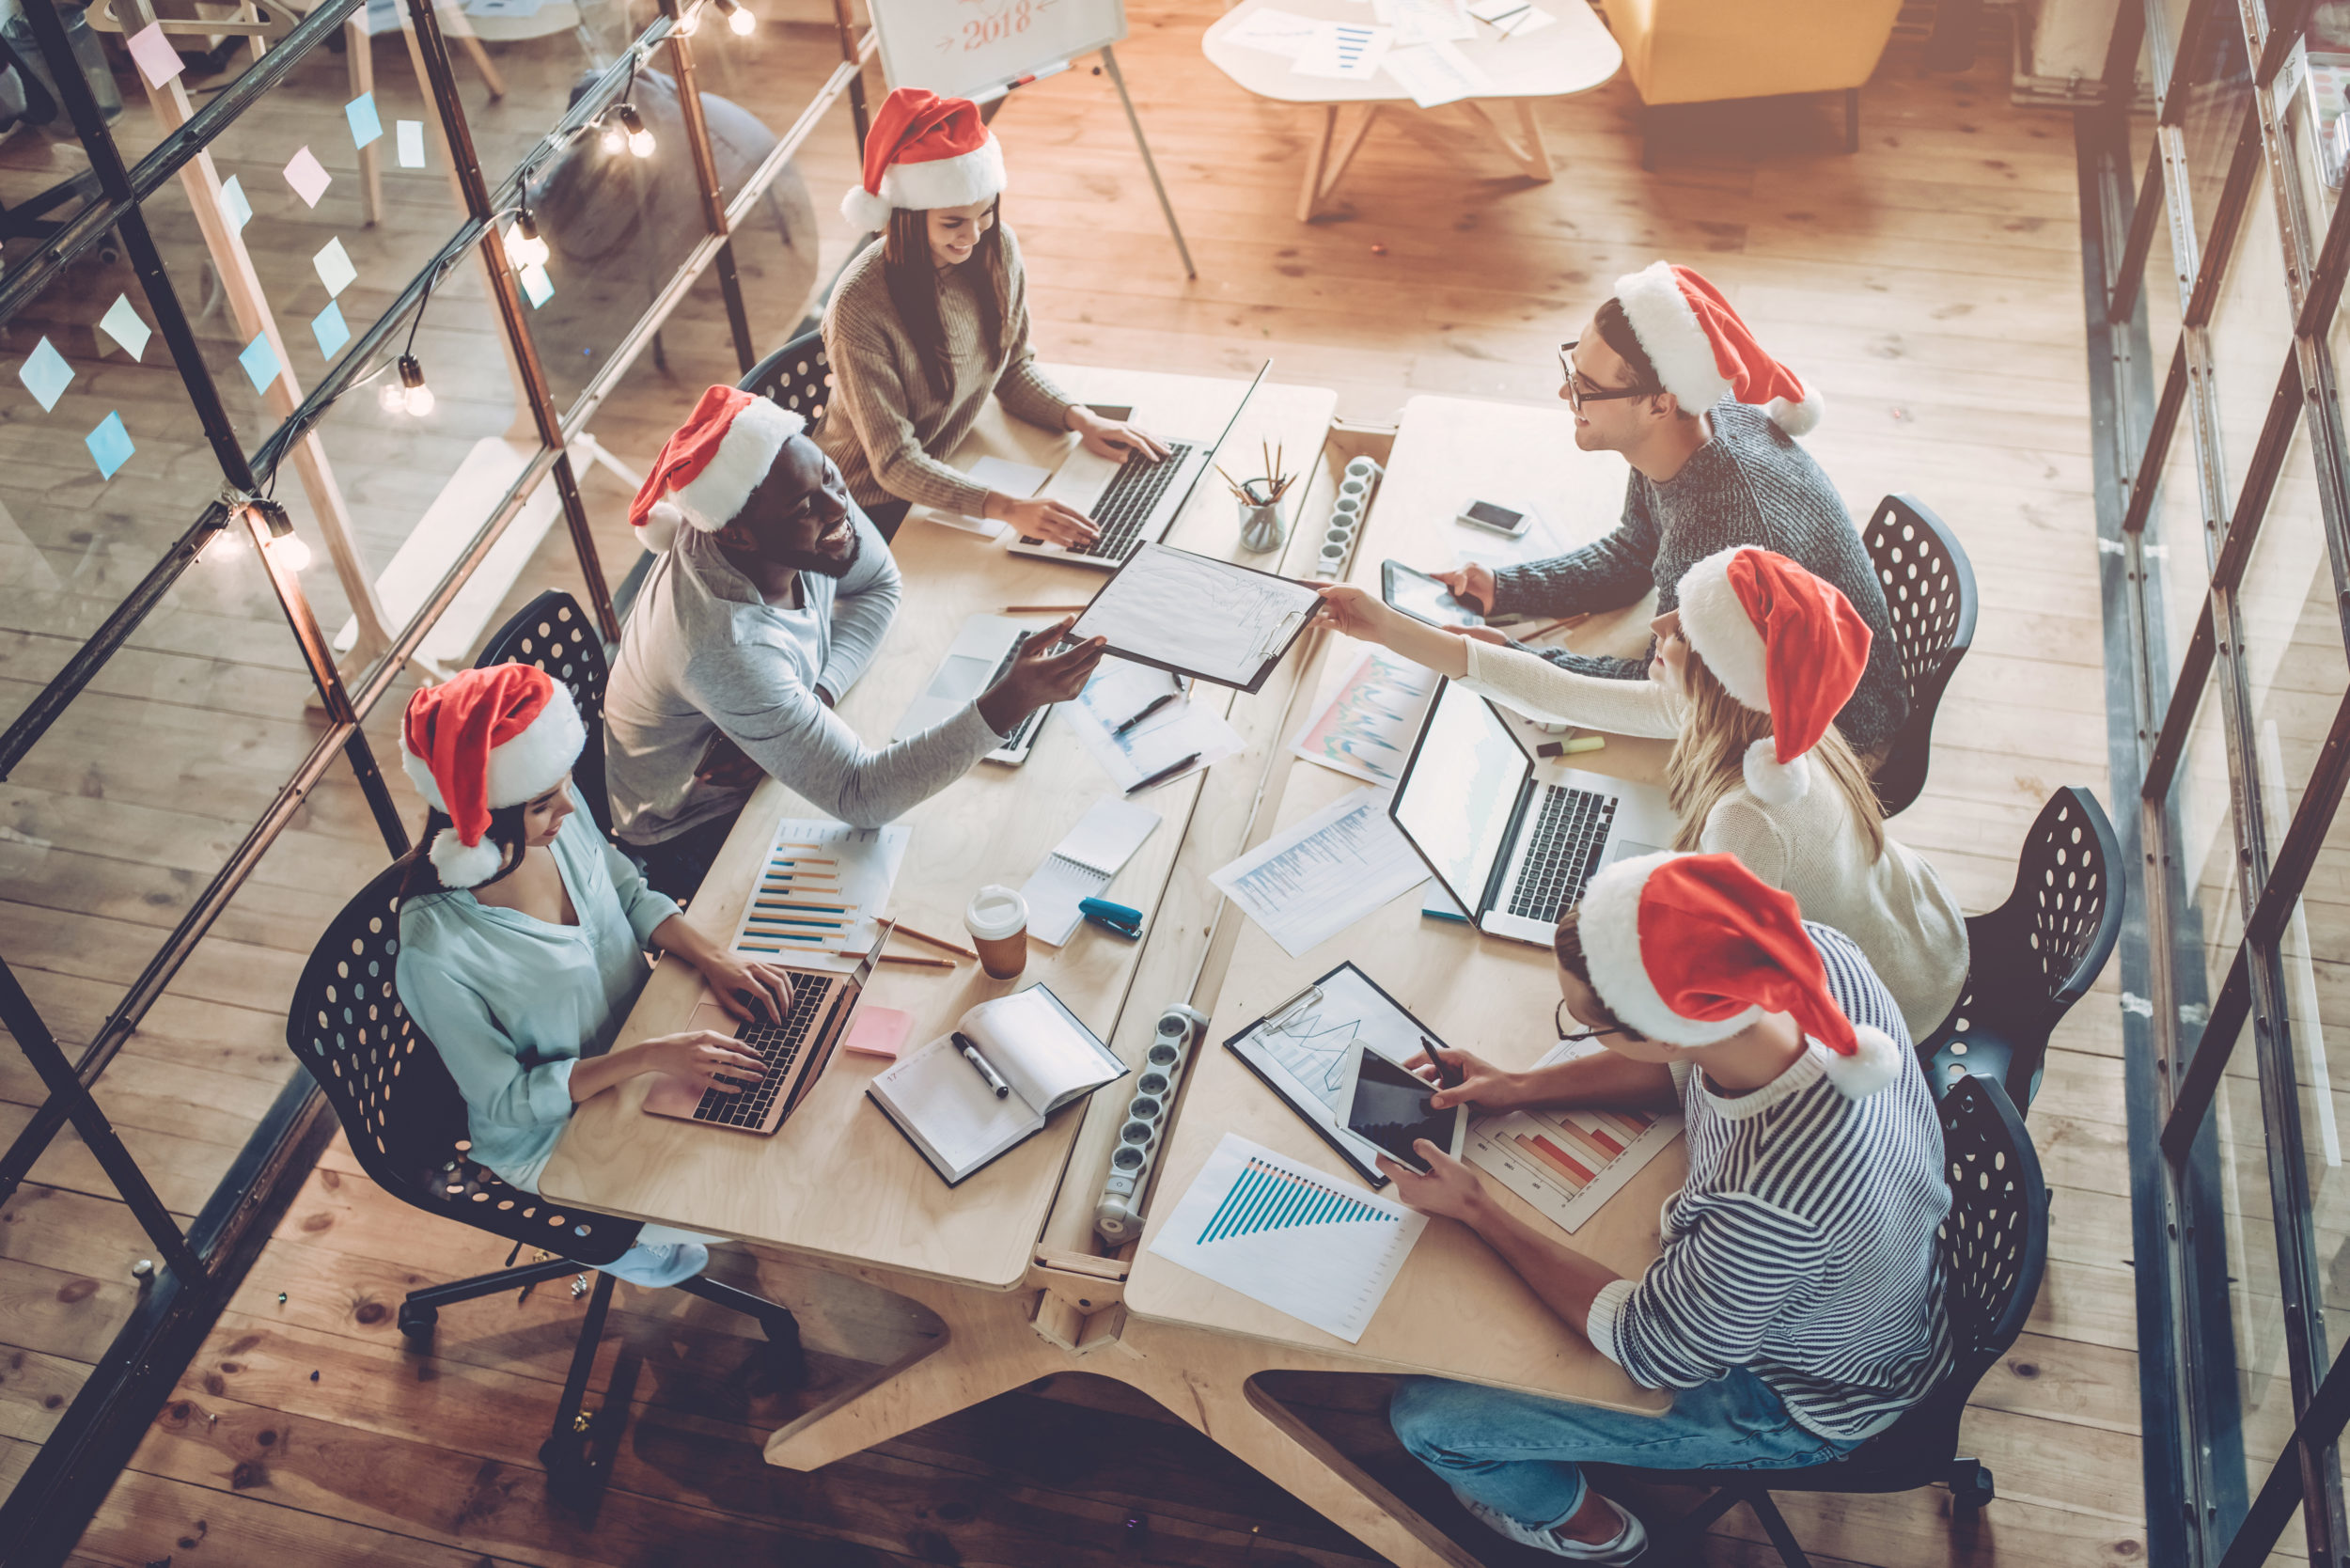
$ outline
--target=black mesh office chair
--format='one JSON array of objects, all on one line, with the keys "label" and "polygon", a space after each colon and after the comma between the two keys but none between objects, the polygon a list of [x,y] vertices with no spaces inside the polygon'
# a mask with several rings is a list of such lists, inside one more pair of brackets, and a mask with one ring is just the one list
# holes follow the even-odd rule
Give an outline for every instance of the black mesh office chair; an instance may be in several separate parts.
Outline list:
[{"label": "black mesh office chair", "polygon": [[548,588],[494,632],[475,663],[478,669],[511,662],[535,666],[569,686],[587,732],[587,741],[572,776],[601,832],[609,839],[612,830],[605,785],[603,713],[609,668],[604,648],[588,614],[567,591]]},{"label": "black mesh office chair", "polygon": [[1956,1513],[1969,1513],[1994,1500],[1994,1478],[1977,1460],[1958,1454],[1959,1420],[1973,1389],[2013,1342],[2025,1325],[2041,1282],[2047,1245],[2048,1196],[2037,1156],[2021,1118],[1995,1081],[1969,1077],[1952,1087],[1938,1103],[1953,1202],[1939,1235],[1954,1360],[1939,1386],[1887,1430],[1835,1462],[1794,1470],[1635,1471],[1651,1483],[1716,1487],[1705,1502],[1674,1529],[1678,1555],[1660,1539],[1649,1554],[1661,1561],[1692,1560],[1698,1539],[1715,1520],[1742,1501],[1751,1508],[1788,1568],[1807,1568],[1808,1559],[1772,1499],[1772,1492],[1891,1493],[1947,1482]]},{"label": "black mesh office chair", "polygon": [[740,388],[770,398],[787,410],[803,414],[811,435],[820,428],[829,402],[833,379],[820,331],[810,330],[794,338],[759,363],[736,384]]},{"label": "black mesh office chair", "polygon": [[1998,909],[1967,918],[1970,966],[1965,990],[1949,1018],[1917,1045],[1919,1058],[1937,1093],[1969,1075],[2001,1080],[2011,1101],[2027,1113],[2038,1089],[2051,1031],[2100,974],[2119,939],[2127,879],[2115,832],[2095,797],[2088,790],[2067,787],[2051,797],[2027,835],[2013,891]]},{"label": "black mesh office chair", "polygon": [[1914,803],[1927,777],[1935,715],[1948,681],[1970,646],[1978,616],[1978,596],[1969,559],[1945,524],[1912,495],[1887,495],[1862,532],[1863,541],[1885,590],[1910,707],[1875,776],[1873,784],[1886,816],[1892,817]]},{"label": "black mesh office chair", "polygon": [[[397,1327],[419,1350],[431,1345],[440,1309],[609,1264],[635,1244],[643,1224],[563,1205],[518,1189],[471,1159],[467,1107],[440,1057],[403,1009],[394,986],[400,892],[410,867],[404,860],[383,871],[351,900],[321,937],[304,971],[288,1013],[287,1043],[326,1093],[366,1173],[382,1188],[415,1207],[490,1232],[555,1254],[555,1258],[411,1292],[398,1310]],[[580,1506],[592,1499],[609,1473],[628,1408],[586,1411],[585,1393],[612,1293],[613,1277],[598,1273],[549,1440],[540,1449],[554,1496]],[[778,1388],[797,1387],[806,1375],[796,1320],[783,1306],[732,1287],[696,1277],[676,1288],[759,1321],[768,1337],[762,1376]]]}]

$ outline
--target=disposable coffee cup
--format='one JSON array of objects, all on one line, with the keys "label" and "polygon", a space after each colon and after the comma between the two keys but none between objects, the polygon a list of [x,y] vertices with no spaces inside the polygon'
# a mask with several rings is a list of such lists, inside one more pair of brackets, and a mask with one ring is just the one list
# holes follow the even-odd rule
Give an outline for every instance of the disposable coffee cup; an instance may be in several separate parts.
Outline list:
[{"label": "disposable coffee cup", "polygon": [[1026,933],[1029,911],[1024,896],[1017,890],[998,885],[987,885],[976,893],[965,910],[964,920],[985,973],[995,980],[1010,980],[1022,974],[1027,954]]}]

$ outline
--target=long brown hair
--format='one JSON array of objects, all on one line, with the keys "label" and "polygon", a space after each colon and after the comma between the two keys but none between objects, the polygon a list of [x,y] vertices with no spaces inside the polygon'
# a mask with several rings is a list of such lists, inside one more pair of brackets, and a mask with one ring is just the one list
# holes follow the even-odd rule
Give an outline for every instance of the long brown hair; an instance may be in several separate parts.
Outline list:
[{"label": "long brown hair", "polygon": [[[940,313],[938,269],[929,243],[926,210],[893,209],[885,236],[883,259],[885,284],[898,317],[919,353],[932,391],[942,401],[951,394],[952,362]],[[995,307],[980,312],[980,327],[990,365],[1001,359],[1008,314],[1009,288],[1001,239],[1000,196],[990,208],[991,222],[978,240],[974,255],[964,266],[976,267]]]},{"label": "long brown hair", "polygon": [[[1744,760],[1749,745],[1773,733],[1771,717],[1737,702],[1692,648],[1682,666],[1686,710],[1666,769],[1668,795],[1680,823],[1671,848],[1684,852],[1698,849],[1708,814],[1726,793],[1744,783]],[[1882,809],[1864,769],[1841,734],[1832,726],[1808,754],[1814,772],[1841,792],[1870,842],[1872,863],[1883,855],[1885,841]]]}]

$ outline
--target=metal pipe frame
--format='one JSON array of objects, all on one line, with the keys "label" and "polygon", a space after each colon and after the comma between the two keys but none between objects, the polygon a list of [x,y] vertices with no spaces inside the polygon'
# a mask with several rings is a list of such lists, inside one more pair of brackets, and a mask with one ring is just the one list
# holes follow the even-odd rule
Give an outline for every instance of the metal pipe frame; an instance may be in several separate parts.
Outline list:
[{"label": "metal pipe frame", "polygon": [[[730,231],[698,87],[695,62],[687,36],[679,26],[682,16],[681,0],[660,0],[661,13],[671,21],[667,42],[682,122],[695,170],[705,223],[711,233],[724,240]],[[730,243],[721,243],[714,261],[738,361],[738,371],[746,375],[759,360]]]}]

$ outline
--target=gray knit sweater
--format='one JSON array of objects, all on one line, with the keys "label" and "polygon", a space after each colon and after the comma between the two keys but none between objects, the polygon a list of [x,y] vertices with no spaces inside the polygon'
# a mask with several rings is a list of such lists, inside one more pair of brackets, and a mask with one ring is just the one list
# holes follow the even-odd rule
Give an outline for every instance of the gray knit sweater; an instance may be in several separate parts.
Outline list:
[{"label": "gray knit sweater", "polygon": [[[1751,544],[1784,555],[1841,590],[1870,627],[1873,640],[1863,679],[1837,719],[1840,731],[1863,755],[1889,744],[1908,713],[1892,625],[1881,586],[1843,501],[1814,461],[1759,407],[1726,399],[1711,409],[1712,437],[1669,481],[1659,484],[1633,472],[1620,525],[1606,537],[1564,556],[1498,572],[1495,613],[1550,618],[1607,610],[1633,604],[1654,587],[1659,615],[1677,607],[1677,584],[1689,566],[1725,548]],[[1578,654],[1567,650],[1532,649],[1560,666],[1597,677],[1644,681],[1648,662]]]}]

